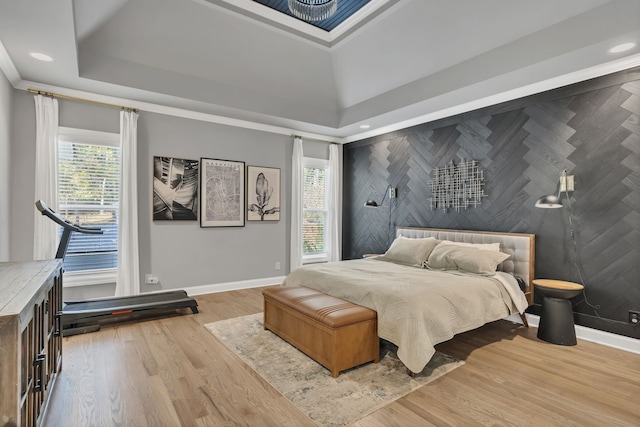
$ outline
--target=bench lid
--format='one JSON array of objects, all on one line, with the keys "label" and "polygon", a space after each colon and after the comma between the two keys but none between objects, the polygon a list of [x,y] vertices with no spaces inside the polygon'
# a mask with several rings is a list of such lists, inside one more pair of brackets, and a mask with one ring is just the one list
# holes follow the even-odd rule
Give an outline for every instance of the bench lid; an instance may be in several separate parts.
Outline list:
[{"label": "bench lid", "polygon": [[287,286],[283,287],[265,289],[263,292],[264,298],[269,298],[302,314],[333,328],[338,328],[362,322],[377,319],[377,314],[375,311],[313,289],[302,286]]}]

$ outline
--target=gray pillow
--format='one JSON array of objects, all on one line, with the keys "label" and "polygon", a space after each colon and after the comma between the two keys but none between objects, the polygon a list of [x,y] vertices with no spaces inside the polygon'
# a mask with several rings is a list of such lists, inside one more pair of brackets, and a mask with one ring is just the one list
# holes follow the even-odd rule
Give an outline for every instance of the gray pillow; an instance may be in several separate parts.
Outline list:
[{"label": "gray pillow", "polygon": [[394,241],[385,254],[376,258],[377,259],[411,266],[422,267],[423,262],[427,260],[432,250],[437,246],[440,241],[432,237],[426,238],[407,238],[399,235]]},{"label": "gray pillow", "polygon": [[510,255],[500,252],[479,249],[471,247],[448,245],[439,245],[434,248],[425,264],[426,268],[437,270],[456,270],[475,274],[490,275],[494,275],[498,265],[510,257]]}]

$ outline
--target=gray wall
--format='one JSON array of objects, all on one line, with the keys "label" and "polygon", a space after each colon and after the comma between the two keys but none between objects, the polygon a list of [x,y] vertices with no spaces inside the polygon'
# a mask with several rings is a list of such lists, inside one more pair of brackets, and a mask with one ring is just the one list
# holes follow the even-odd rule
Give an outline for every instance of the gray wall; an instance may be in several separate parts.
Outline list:
[{"label": "gray wall", "polygon": [[0,192],[3,202],[0,203],[0,262],[9,261],[9,241],[10,243],[9,208],[8,198],[10,191],[10,152],[11,130],[11,106],[13,95],[13,89],[3,73],[0,70]]},{"label": "gray wall", "polygon": [[[356,258],[365,253],[386,251],[392,235],[387,229],[397,226],[407,226],[534,233],[536,237],[535,277],[581,282],[576,262],[584,278],[589,303],[599,306],[598,313],[579,296],[573,301],[577,323],[617,333],[640,338],[640,328],[628,324],[628,310],[640,310],[640,130],[640,69],[634,69],[499,105],[398,131],[347,145],[345,151],[343,253],[345,258]],[[480,207],[458,212],[430,211],[428,186],[433,168],[462,160],[476,159],[485,171],[487,197]],[[575,176],[576,186],[570,211],[565,196],[563,209],[538,209],[533,206],[539,197],[556,192],[560,174],[565,168]],[[379,198],[388,184],[398,188],[398,198],[378,210],[362,207],[367,198]],[[578,250],[574,252],[570,234],[569,211],[572,215]],[[537,305],[530,309],[535,313],[540,309]]]},{"label": "gray wall", "polygon": [[321,142],[315,141],[303,141],[303,157],[322,159],[329,160],[329,144]]},{"label": "gray wall", "polygon": [[[145,246],[141,245],[141,272],[156,274],[162,283],[172,287],[191,286],[282,276],[288,271],[289,259],[289,228],[290,168],[292,149],[291,137],[142,112],[138,124],[140,242],[145,242]],[[243,161],[248,165],[276,167],[281,169],[281,221],[263,223],[246,221],[246,227],[200,228],[198,222],[152,221],[152,156],[166,156],[190,159],[211,158],[238,161]],[[275,262],[281,262],[281,271],[275,271]],[[144,284],[143,290],[156,288]]]},{"label": "gray wall", "polygon": [[[152,273],[161,279],[159,285],[142,285],[142,291],[180,288],[282,276],[289,271],[290,211],[290,169],[292,149],[292,137],[151,113],[142,111],[138,121],[138,169],[140,266],[141,282],[145,273]],[[181,222],[152,221],[152,156],[166,156],[194,159],[203,157],[242,161],[249,165],[276,167],[281,169],[281,221],[267,223],[247,222],[245,227],[223,228],[200,228],[198,221]],[[35,123],[33,95],[20,91],[14,91],[13,108],[13,136],[11,148],[11,190],[9,194],[11,214],[11,228],[19,231],[10,236],[10,259],[14,261],[32,259],[32,223],[35,212],[33,191],[34,185],[33,169],[35,152]],[[70,101],[60,100],[60,125],[102,131],[119,132],[119,112],[115,109]],[[328,144],[317,142],[305,142],[305,155],[328,159]],[[112,287],[102,292],[96,292],[96,286],[79,296],[98,296],[112,292]],[[276,261],[282,263],[279,272],[275,268]]]}]

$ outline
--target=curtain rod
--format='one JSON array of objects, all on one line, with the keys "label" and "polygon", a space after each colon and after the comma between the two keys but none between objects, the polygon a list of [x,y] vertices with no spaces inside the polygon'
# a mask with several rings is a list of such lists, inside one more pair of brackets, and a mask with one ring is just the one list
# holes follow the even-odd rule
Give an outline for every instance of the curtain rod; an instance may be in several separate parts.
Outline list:
[{"label": "curtain rod", "polygon": [[64,99],[81,102],[92,103],[92,104],[127,110],[135,112],[139,112],[139,109],[130,107],[113,104],[96,101],[80,98],[64,95],[57,94],[49,92],[32,89],[27,89],[28,92],[41,95],[46,96]]},{"label": "curtain rod", "polygon": [[297,134],[292,134],[293,137],[299,137],[303,139],[303,140],[312,141],[322,142],[332,144],[339,144],[339,143],[335,141],[331,141],[323,139],[311,137],[308,137]]}]

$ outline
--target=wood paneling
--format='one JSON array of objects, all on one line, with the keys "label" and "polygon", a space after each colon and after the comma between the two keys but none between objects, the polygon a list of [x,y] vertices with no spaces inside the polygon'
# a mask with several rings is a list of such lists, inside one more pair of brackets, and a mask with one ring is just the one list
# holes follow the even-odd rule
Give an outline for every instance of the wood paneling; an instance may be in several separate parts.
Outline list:
[{"label": "wood paneling", "polygon": [[[566,87],[476,111],[345,145],[344,232],[343,253],[345,258],[359,258],[362,254],[384,252],[392,239],[394,226],[413,226],[536,233],[536,277],[558,279],[581,283],[580,274],[584,277],[588,302],[600,307],[597,312],[579,297],[575,299],[574,310],[581,315],[577,322],[639,338],[640,329],[626,324],[628,310],[640,309],[640,157],[640,68]],[[487,196],[481,207],[459,212],[431,211],[428,204],[430,175],[433,168],[464,159],[476,159],[485,170]],[[564,168],[575,177],[576,189],[571,198],[571,210],[563,194],[564,209],[537,209],[534,202],[543,195],[557,192],[559,179]],[[398,198],[377,209],[363,208],[364,202],[370,198],[380,199],[388,184],[398,188]],[[575,252],[570,231],[569,212],[572,216],[577,248]],[[579,273],[573,260],[578,260]]]}]

